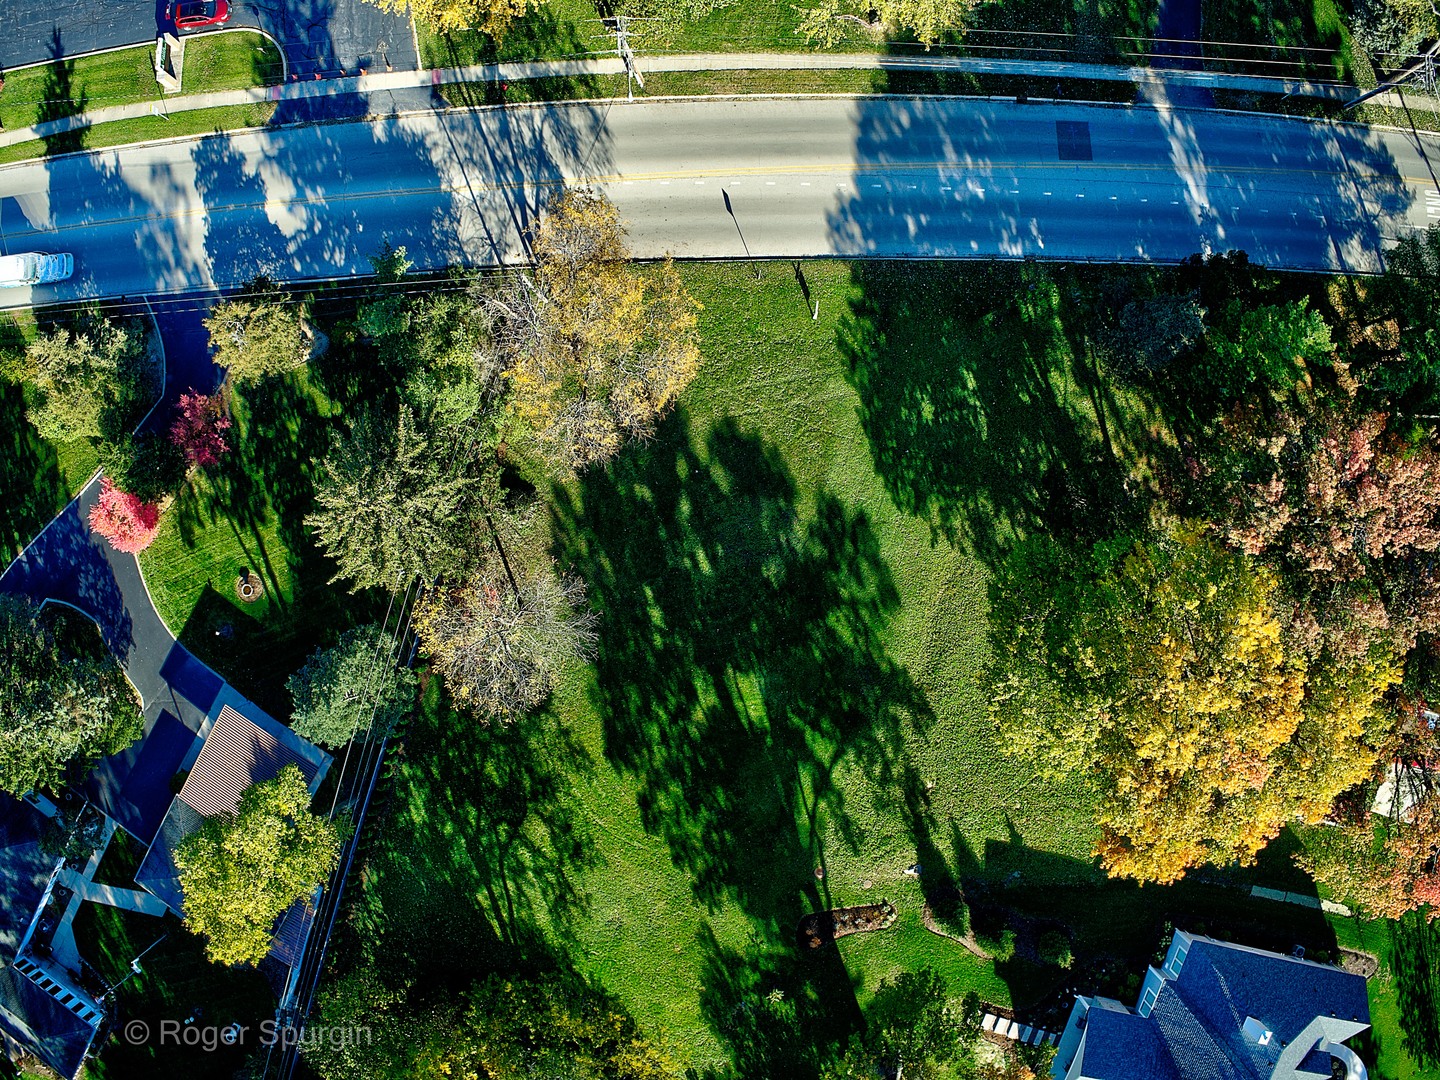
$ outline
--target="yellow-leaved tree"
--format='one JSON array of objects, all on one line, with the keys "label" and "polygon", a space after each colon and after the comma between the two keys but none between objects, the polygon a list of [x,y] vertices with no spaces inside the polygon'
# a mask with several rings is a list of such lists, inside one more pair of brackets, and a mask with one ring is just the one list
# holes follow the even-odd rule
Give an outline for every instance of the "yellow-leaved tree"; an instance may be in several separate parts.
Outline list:
[{"label": "yellow-leaved tree", "polygon": [[1400,675],[1394,660],[1370,657],[1342,670],[1330,659],[1312,660],[1287,642],[1287,614],[1273,573],[1214,541],[1198,526],[1178,525],[1147,541],[1122,538],[1077,555],[1044,538],[1019,545],[996,580],[992,601],[993,689],[997,716],[1014,752],[1036,756],[1050,772],[1087,777],[1099,790],[1097,854],[1110,874],[1168,883],[1203,863],[1248,862],[1290,820],[1318,821],[1340,793],[1369,776],[1378,755],[1373,742],[1384,725],[1378,699]]},{"label": "yellow-leaved tree", "polygon": [[646,439],[696,374],[700,362],[696,313],[700,306],[687,292],[670,260],[651,270],[631,265],[618,212],[606,198],[590,190],[569,190],[552,202],[532,238],[533,272],[517,276],[497,291],[483,291],[480,297],[495,317],[497,343],[504,359],[511,412],[536,435],[549,456],[561,464],[579,469],[614,456],[626,436]]},{"label": "yellow-leaved tree", "polygon": [[447,33],[468,29],[481,31],[498,42],[502,40],[512,23],[543,4],[544,0],[370,0],[383,10],[400,14],[411,13],[417,21],[427,24],[435,31]]}]

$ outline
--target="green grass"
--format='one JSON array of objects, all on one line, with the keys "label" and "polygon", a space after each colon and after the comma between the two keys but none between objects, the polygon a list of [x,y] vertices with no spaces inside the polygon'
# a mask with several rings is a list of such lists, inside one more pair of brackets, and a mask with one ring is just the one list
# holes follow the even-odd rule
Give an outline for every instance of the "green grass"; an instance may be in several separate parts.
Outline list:
[{"label": "green grass", "polygon": [[[205,135],[266,126],[277,108],[272,101],[252,104],[221,107],[115,121],[94,126],[72,135],[64,145],[64,152],[88,149],[96,149],[185,136]],[[0,148],[0,164],[41,158],[55,152],[55,140],[31,140]]]},{"label": "green grass", "polygon": [[[155,541],[139,559],[158,612],[183,643],[260,704],[283,718],[289,714],[289,701],[283,682],[315,647],[375,613],[372,597],[350,597],[328,584],[334,567],[314,548],[301,521],[309,508],[314,477],[342,408],[325,391],[320,370],[301,370],[236,391],[232,402],[235,425],[228,434],[233,450],[216,466],[192,477],[165,515]],[[237,577],[250,570],[262,578],[266,594],[253,604],[240,601],[235,590]]]},{"label": "green grass", "polygon": [[[785,0],[738,0],[699,19],[689,19],[677,28],[659,29],[652,23],[632,23],[631,40],[636,54],[768,52],[916,52],[920,47],[907,37],[892,39],[851,22],[840,25],[841,39],[833,48],[824,48],[797,32],[804,5]],[[975,29],[1021,33],[1021,37],[972,38],[973,44],[1005,44],[1015,49],[1014,55],[1043,59],[1101,60],[1113,57],[1117,48],[1112,36],[1149,34],[1154,22],[1155,0],[1111,0],[1091,5],[1058,5],[1048,0],[1006,0],[979,7],[974,14]],[[424,66],[450,67],[482,63],[614,54],[614,39],[600,24],[595,5],[584,0],[551,0],[536,11],[517,21],[498,47],[487,36],[471,30],[441,35],[419,19],[415,24]],[[1056,41],[1022,36],[1040,32],[1074,34],[1067,57],[1032,51],[1037,47],[1054,48]],[[974,48],[975,55],[995,55],[990,50]],[[950,37],[947,44],[958,45],[961,38]]]},{"label": "green grass", "polygon": [[24,387],[6,376],[18,373],[19,358],[37,330],[33,315],[26,312],[0,316],[0,367],[8,371],[0,376],[0,467],[0,561],[0,573],[93,474],[99,460],[92,444],[85,440],[58,445],[43,439],[25,417],[26,400]]},{"label": "green grass", "polygon": [[[823,1041],[848,1028],[883,977],[927,965],[993,1004],[1043,1010],[1058,1025],[1076,979],[1128,996],[1170,923],[1272,948],[1334,951],[1337,933],[1317,911],[1249,899],[1254,880],[1304,888],[1282,844],[1254,871],[1229,871],[1167,889],[1108,882],[1089,858],[1095,832],[1085,791],[1044,782],[1026,761],[1004,754],[982,691],[990,568],[1016,534],[1055,521],[1055,479],[1113,461],[1143,479],[1157,410],[1133,394],[1099,384],[1078,344],[1071,291],[1090,287],[1086,272],[1012,266],[855,266],[823,261],[802,267],[821,317],[813,320],[790,264],[713,265],[682,268],[703,309],[704,371],[652,443],[553,491],[555,543],[563,562],[583,576],[602,618],[596,662],[572,670],[547,711],[512,728],[486,727],[450,712],[434,683],[401,749],[349,919],[343,953],[455,987],[486,970],[568,961],[601,983],[696,1067],[782,1050],[750,1043],[734,1019],[777,988],[806,1016],[803,1037]],[[922,928],[920,907],[963,884],[977,924],[1006,920],[1024,936],[1061,924],[1075,933],[1078,968],[1072,975],[1017,959],[995,966]],[[795,948],[795,924],[806,911],[887,899],[900,909],[896,926],[807,956]]]},{"label": "green grass", "polygon": [[[143,46],[19,69],[7,73],[0,94],[0,123],[7,129],[23,128],[44,121],[102,108],[149,101],[160,102],[166,97],[153,76],[154,47]],[[224,33],[187,37],[182,90],[187,94],[267,85],[281,81],[279,55],[274,45],[256,33]]]}]

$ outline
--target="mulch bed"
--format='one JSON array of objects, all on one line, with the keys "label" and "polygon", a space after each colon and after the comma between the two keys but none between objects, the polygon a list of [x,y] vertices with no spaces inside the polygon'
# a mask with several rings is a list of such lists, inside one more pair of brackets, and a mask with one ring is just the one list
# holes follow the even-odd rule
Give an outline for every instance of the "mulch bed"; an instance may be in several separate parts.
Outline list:
[{"label": "mulch bed", "polygon": [[830,943],[836,939],[850,934],[868,932],[887,928],[893,924],[897,916],[895,908],[888,901],[878,904],[858,906],[808,914],[800,920],[797,930],[797,937],[802,948],[814,949]]}]

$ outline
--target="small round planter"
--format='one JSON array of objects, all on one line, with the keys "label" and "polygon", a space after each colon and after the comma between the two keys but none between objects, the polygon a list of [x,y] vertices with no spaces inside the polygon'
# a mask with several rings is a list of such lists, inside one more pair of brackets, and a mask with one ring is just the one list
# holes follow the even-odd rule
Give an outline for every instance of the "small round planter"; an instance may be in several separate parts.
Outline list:
[{"label": "small round planter", "polygon": [[264,588],[261,580],[254,572],[247,571],[246,573],[238,577],[235,588],[237,596],[241,601],[248,604],[258,601],[264,594]]}]

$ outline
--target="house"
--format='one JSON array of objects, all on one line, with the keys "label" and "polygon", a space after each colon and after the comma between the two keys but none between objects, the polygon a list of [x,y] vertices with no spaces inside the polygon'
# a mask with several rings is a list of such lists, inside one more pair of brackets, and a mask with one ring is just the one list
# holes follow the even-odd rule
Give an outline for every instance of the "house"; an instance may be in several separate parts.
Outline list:
[{"label": "house", "polygon": [[[252,785],[272,779],[290,764],[297,767],[314,795],[332,760],[329,755],[238,697],[233,703],[223,703],[205,735],[182,784],[160,822],[135,877],[136,883],[159,899],[174,913],[183,917],[183,900],[174,853],[179,844],[212,816],[235,814],[244,791]],[[309,931],[311,905],[302,899],[277,924],[276,945],[272,952],[292,972],[299,952],[303,952],[303,939],[297,947],[296,937]]]},{"label": "house", "polygon": [[1078,996],[1060,1041],[1052,1071],[1053,1080],[1331,1080],[1332,1058],[1341,1062],[1349,1080],[1366,1080],[1366,1066],[1343,1041],[1368,1029],[1370,1021],[1365,979],[1339,968],[1177,931],[1161,968],[1149,968],[1134,1009],[1108,998]]},{"label": "house", "polygon": [[22,801],[0,792],[0,940],[0,1041],[11,1056],[21,1052],[32,1053],[62,1077],[76,1077],[107,1018],[93,979],[78,955],[67,947],[60,918],[68,907],[73,891],[60,881],[65,861],[42,841],[53,808],[42,800]]},{"label": "house", "polygon": [[[297,766],[314,794],[330,766],[332,757],[283,726],[217,679],[205,712],[190,698],[173,694],[165,708],[149,715],[142,740],[99,764],[79,795],[67,794],[94,828],[95,845],[82,865],[48,852],[41,839],[57,808],[40,796],[21,801],[0,792],[0,1043],[9,1054],[32,1053],[63,1077],[75,1078],[112,1017],[108,983],[79,955],[71,923],[85,900],[152,915],[182,914],[182,896],[173,857],[174,847],[212,815],[234,813],[247,786],[274,778],[287,764]],[[316,896],[302,898],[277,922],[268,973],[283,1003],[292,989],[314,915]],[[95,872],[117,828],[132,834],[146,849],[132,890],[94,882]],[[171,786],[183,776],[178,792]]]}]

